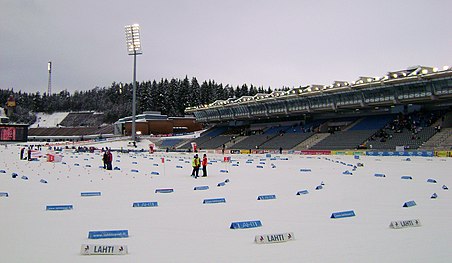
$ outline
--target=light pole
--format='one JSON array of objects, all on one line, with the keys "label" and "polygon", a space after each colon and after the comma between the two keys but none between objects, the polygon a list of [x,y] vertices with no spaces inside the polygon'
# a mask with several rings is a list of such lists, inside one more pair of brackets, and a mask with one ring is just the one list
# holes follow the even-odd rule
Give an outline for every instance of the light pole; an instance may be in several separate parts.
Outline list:
[{"label": "light pole", "polygon": [[132,110],[132,139],[135,143],[136,139],[136,55],[142,54],[140,36],[140,27],[138,24],[136,24],[125,26],[126,44],[127,44],[128,54],[134,56],[133,79],[133,89]]}]

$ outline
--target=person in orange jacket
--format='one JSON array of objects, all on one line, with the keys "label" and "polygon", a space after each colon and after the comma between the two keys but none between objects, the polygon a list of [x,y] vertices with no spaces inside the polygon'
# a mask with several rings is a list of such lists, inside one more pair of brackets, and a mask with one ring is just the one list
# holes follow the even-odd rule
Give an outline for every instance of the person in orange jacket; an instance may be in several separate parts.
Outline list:
[{"label": "person in orange jacket", "polygon": [[203,173],[203,177],[207,177],[207,168],[208,160],[206,154],[203,155],[202,163]]}]

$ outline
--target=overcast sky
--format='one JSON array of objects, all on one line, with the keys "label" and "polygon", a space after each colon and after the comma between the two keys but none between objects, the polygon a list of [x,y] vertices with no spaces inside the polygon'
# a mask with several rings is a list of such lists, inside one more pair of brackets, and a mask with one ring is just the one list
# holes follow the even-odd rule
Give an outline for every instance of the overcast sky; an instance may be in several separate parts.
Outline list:
[{"label": "overcast sky", "polygon": [[336,80],[355,81],[361,76],[382,76],[388,72],[418,65],[441,67],[452,64],[452,34],[451,23],[452,1],[448,0],[293,0],[240,0],[141,0],[0,0],[0,89],[12,88],[29,92],[47,92],[47,61],[53,62],[52,83],[52,92],[83,90],[108,86],[113,82],[132,82],[133,57],[127,55],[124,31],[124,25],[139,23],[141,27],[143,54],[137,58],[137,81],[144,81],[165,78],[197,77],[199,82],[211,79],[224,84],[241,85],[245,83],[274,88],[301,86],[312,84],[330,84]]}]

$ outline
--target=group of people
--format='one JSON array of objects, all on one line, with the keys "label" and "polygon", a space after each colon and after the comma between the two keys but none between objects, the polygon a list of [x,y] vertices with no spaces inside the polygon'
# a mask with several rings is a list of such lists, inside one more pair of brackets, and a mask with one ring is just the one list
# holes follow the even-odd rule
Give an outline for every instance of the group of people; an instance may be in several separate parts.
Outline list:
[{"label": "group of people", "polygon": [[191,176],[195,178],[195,179],[199,177],[199,170],[202,165],[203,174],[202,177],[207,177],[207,168],[208,160],[206,154],[203,155],[203,159],[201,161],[197,153],[195,155],[192,161],[192,166],[193,168]]},{"label": "group of people", "polygon": [[113,157],[111,152],[110,149],[106,148],[106,152],[105,150],[102,158],[104,166],[104,169],[108,170],[112,170],[112,163]]}]

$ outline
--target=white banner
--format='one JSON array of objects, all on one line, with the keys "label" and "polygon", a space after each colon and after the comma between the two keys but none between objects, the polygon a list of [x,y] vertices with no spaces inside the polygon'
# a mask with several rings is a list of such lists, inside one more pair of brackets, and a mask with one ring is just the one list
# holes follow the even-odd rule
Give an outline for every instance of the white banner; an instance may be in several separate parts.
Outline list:
[{"label": "white banner", "polygon": [[418,219],[413,219],[411,220],[405,220],[397,221],[393,221],[390,223],[390,227],[394,229],[398,229],[402,228],[411,227],[421,226],[420,220]]},{"label": "white banner", "polygon": [[291,232],[289,233],[275,234],[271,234],[259,235],[255,236],[255,242],[259,244],[273,243],[277,243],[290,241],[295,239],[294,236],[295,235]]},{"label": "white banner", "polygon": [[124,255],[128,253],[128,249],[126,245],[98,245],[88,244],[85,244],[81,245],[81,254],[84,255]]}]

